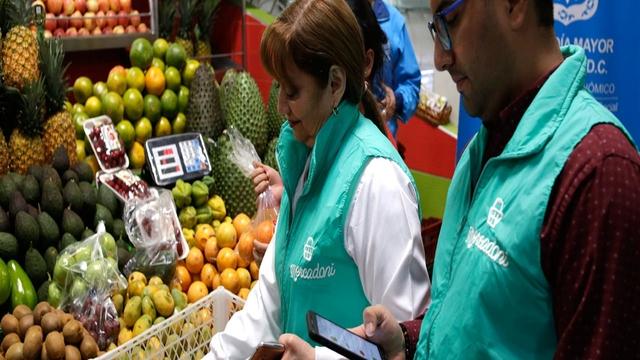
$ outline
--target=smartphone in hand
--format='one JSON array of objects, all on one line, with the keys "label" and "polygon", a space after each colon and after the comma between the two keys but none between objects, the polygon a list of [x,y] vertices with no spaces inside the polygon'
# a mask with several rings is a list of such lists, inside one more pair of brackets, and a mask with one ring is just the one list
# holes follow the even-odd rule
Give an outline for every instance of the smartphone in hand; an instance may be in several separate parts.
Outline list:
[{"label": "smartphone in hand", "polygon": [[281,359],[284,353],[284,346],[277,342],[262,342],[257,348],[255,352],[249,360],[277,360]]},{"label": "smartphone in hand", "polygon": [[310,310],[307,314],[307,322],[309,335],[311,339],[350,359],[365,360],[383,360],[385,357],[383,352],[378,345],[353,333],[329,320]]}]

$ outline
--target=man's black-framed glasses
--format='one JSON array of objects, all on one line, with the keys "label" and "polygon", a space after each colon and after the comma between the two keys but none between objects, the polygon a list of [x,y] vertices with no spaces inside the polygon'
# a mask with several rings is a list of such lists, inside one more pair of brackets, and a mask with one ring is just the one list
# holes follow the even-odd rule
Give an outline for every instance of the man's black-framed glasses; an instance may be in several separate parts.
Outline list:
[{"label": "man's black-framed glasses", "polygon": [[452,47],[452,44],[447,25],[446,16],[452,12],[460,6],[465,0],[455,0],[454,2],[442,10],[434,14],[433,21],[428,22],[428,27],[431,35],[434,40],[437,38],[440,43],[442,47],[445,51],[450,51]]}]

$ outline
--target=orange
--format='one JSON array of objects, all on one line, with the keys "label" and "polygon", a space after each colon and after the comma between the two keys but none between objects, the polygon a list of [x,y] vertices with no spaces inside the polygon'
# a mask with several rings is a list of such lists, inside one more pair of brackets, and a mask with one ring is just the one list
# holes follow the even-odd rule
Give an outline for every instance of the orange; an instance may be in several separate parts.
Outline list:
[{"label": "orange", "polygon": [[77,103],[72,106],[71,114],[74,115],[81,113],[85,113],[86,115],[86,111],[83,104],[79,103]]},{"label": "orange", "polygon": [[226,269],[236,269],[238,261],[238,255],[233,249],[227,248],[222,248],[219,252],[216,258],[216,262],[218,271],[223,271]]},{"label": "orange", "polygon": [[268,244],[271,240],[273,236],[274,230],[275,225],[274,227],[273,221],[269,220],[263,220],[258,226],[256,230],[256,236],[257,240],[263,243],[267,243]]},{"label": "orange", "polygon": [[206,285],[201,281],[194,281],[190,286],[187,293],[187,298],[189,303],[193,303],[204,297],[208,294],[208,289]]},{"label": "orange", "polygon": [[178,283],[181,287],[182,291],[188,291],[190,285],[192,280],[189,272],[185,266],[183,265],[177,265],[176,268],[175,272],[174,279],[176,279]]},{"label": "orange", "polygon": [[187,109],[188,105],[189,97],[189,89],[185,86],[180,86],[180,89],[178,93],[178,104],[179,112],[185,113]]},{"label": "orange", "polygon": [[179,112],[176,116],[172,123],[173,134],[177,134],[184,133],[186,129],[187,121],[186,115],[181,112]]},{"label": "orange", "polygon": [[169,46],[169,44],[166,39],[160,38],[159,38],[154,41],[153,45],[153,49],[154,55],[157,58],[164,58],[165,55]]},{"label": "orange", "polygon": [[211,284],[211,288],[214,289],[218,288],[221,284],[221,278],[219,273],[217,273],[213,276]]},{"label": "orange", "polygon": [[192,277],[192,282],[199,281],[201,281],[200,276],[199,274],[193,274]]},{"label": "orange", "polygon": [[243,259],[249,261],[249,262],[253,260],[253,242],[255,238],[253,232],[249,231],[242,234],[238,242],[238,247],[237,245],[239,256]]},{"label": "orange", "polygon": [[187,54],[184,48],[180,44],[176,43],[171,43],[168,48],[165,55],[165,61],[167,65],[175,67],[180,71],[184,66],[187,58]]},{"label": "orange", "polygon": [[85,103],[88,98],[92,95],[93,91],[93,84],[91,80],[86,76],[82,76],[77,78],[74,83],[73,87],[73,91],[75,99],[77,103]]},{"label": "orange", "polygon": [[145,75],[145,83],[147,92],[160,97],[165,89],[165,79],[164,74],[160,68],[156,67],[150,67],[147,71]]},{"label": "orange", "polygon": [[194,59],[188,59],[186,62],[185,68],[183,69],[182,76],[183,81],[186,86],[190,86],[191,83],[195,75],[197,69],[200,65],[200,62]]},{"label": "orange", "polygon": [[166,80],[167,88],[177,92],[180,90],[181,82],[181,76],[179,70],[172,66],[170,66],[165,69],[164,75]]},{"label": "orange", "polygon": [[259,276],[259,267],[255,261],[252,261],[250,264],[249,269],[251,276],[253,280],[258,280]]},{"label": "orange", "polygon": [[116,65],[110,70],[109,75],[110,75],[117,72],[126,77],[126,69],[121,65]]},{"label": "orange", "polygon": [[84,110],[89,117],[90,118],[96,117],[102,114],[102,103],[98,97],[96,96],[92,96],[87,99],[87,100],[84,107]]},{"label": "orange", "polygon": [[205,246],[204,253],[205,257],[208,262],[212,263],[217,260],[216,259],[219,252],[219,247],[218,249],[217,241],[215,237],[210,237],[212,238],[207,239]]},{"label": "orange", "polygon": [[236,271],[238,276],[240,289],[241,288],[249,288],[252,280],[251,281],[251,276],[248,270],[244,268],[238,268]]},{"label": "orange", "polygon": [[144,144],[146,140],[150,138],[152,134],[153,130],[152,124],[148,118],[144,117],[136,121],[135,127],[136,141],[142,144]]},{"label": "orange", "polygon": [[[248,268],[250,265],[250,261],[241,257],[238,254],[238,263],[237,268]],[[237,254],[237,245],[235,250],[236,252]]]},{"label": "orange", "polygon": [[130,121],[126,120],[120,120],[116,126],[116,130],[118,134],[123,141],[127,150],[132,146],[135,139],[135,130],[133,126]]},{"label": "orange", "polygon": [[239,213],[233,220],[233,225],[235,228],[238,235],[242,235],[245,231],[251,230],[251,220],[248,215],[247,215],[243,213]]},{"label": "orange", "polygon": [[196,229],[195,236],[196,244],[200,250],[204,250],[208,239],[215,236],[215,231],[211,225],[207,224],[197,224]]},{"label": "orange", "polygon": [[76,151],[77,159],[80,161],[84,160],[86,158],[86,154],[85,141],[80,139],[76,139]]},{"label": "orange", "polygon": [[161,102],[162,112],[165,117],[169,118],[173,118],[177,115],[178,111],[178,97],[174,91],[170,89],[166,89],[162,94],[161,99],[160,97]]},{"label": "orange", "polygon": [[144,109],[144,102],[143,97],[141,93],[137,88],[131,88],[126,90],[123,96],[123,101],[126,115],[129,120],[133,121],[137,120],[142,117]]},{"label": "orange", "polygon": [[144,90],[145,84],[145,76],[142,70],[138,67],[134,67],[128,68],[126,77],[127,85],[130,88],[136,89],[141,92]]},{"label": "orange", "polygon": [[164,116],[160,118],[155,127],[155,131],[154,133],[156,137],[171,135],[172,131],[170,121]]},{"label": "orange", "polygon": [[100,98],[105,94],[109,91],[108,90],[106,83],[102,81],[97,81],[93,86],[93,95],[98,97]]},{"label": "orange", "polygon": [[153,123],[158,121],[162,115],[162,107],[160,99],[156,96],[151,94],[144,95],[144,116],[148,118]]},{"label": "orange", "polygon": [[258,280],[254,280],[254,282],[253,280],[250,286],[250,290],[252,290],[253,289],[256,284],[257,286]]},{"label": "orange", "polygon": [[152,67],[156,67],[163,71],[164,73],[165,68],[165,64],[163,60],[159,58],[154,57],[151,64]]},{"label": "orange", "polygon": [[239,291],[240,287],[239,286],[239,278],[237,272],[233,269],[225,269],[220,275],[220,282],[223,287],[231,292],[235,294]]},{"label": "orange", "polygon": [[238,296],[243,299],[246,300],[247,300],[248,296],[250,292],[250,289],[246,288],[241,288],[238,293]]},{"label": "orange", "polygon": [[144,148],[138,141],[134,141],[130,149],[128,154],[130,162],[130,167],[134,169],[141,169],[145,164],[146,158]]},{"label": "orange", "polygon": [[103,108],[104,114],[110,117],[114,123],[118,123],[123,118],[124,112],[124,105],[123,101],[121,97],[118,93],[113,91],[109,91],[103,98]]},{"label": "orange", "polygon": [[186,261],[186,267],[190,273],[195,274],[199,274],[204,264],[204,256],[202,252],[199,248],[195,247],[196,248],[191,248],[187,256]]},{"label": "orange", "polygon": [[150,41],[145,38],[142,37],[135,39],[131,45],[129,56],[131,64],[142,69],[146,69],[151,63],[152,59],[154,55],[154,50],[152,45]]},{"label": "orange", "polygon": [[236,244],[237,237],[237,233],[235,227],[230,223],[225,222],[220,224],[216,231],[216,237],[219,248],[234,248]]},{"label": "orange", "polygon": [[107,81],[107,88],[111,91],[118,93],[119,95],[123,95],[127,87],[126,74],[118,71],[114,71],[109,74]]},{"label": "orange", "polygon": [[205,283],[209,288],[211,288],[212,282],[215,275],[218,274],[217,270],[213,264],[207,263],[205,263],[201,271],[200,276],[201,281]]}]

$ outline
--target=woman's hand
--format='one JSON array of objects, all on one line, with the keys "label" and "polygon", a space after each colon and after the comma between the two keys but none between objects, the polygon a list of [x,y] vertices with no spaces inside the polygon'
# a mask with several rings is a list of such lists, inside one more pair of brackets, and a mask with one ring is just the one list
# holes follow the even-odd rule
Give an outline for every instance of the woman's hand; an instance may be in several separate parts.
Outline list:
[{"label": "woman's hand", "polygon": [[366,308],[363,312],[363,324],[350,330],[356,334],[365,338],[381,346],[388,360],[405,360],[405,351],[404,336],[399,324],[390,311],[381,305],[375,305]]},{"label": "woman's hand", "polygon": [[385,92],[385,98],[380,102],[383,107],[381,111],[382,116],[383,120],[387,121],[391,119],[394,115],[396,110],[396,101],[394,91],[389,87],[382,83],[382,87]]},{"label": "woman's hand", "polygon": [[292,334],[284,334],[279,337],[279,342],[285,346],[285,351],[282,360],[315,360],[315,349],[306,342],[297,336]]},{"label": "woman's hand", "polygon": [[274,169],[268,166],[258,162],[254,162],[254,169],[251,176],[254,186],[254,192],[258,195],[265,191],[270,186],[278,207],[281,201],[283,190],[283,185],[282,180],[278,172]]},{"label": "woman's hand", "polygon": [[261,242],[257,240],[253,240],[253,253],[254,259],[256,262],[259,267],[261,263],[261,262],[264,257],[268,244]]}]

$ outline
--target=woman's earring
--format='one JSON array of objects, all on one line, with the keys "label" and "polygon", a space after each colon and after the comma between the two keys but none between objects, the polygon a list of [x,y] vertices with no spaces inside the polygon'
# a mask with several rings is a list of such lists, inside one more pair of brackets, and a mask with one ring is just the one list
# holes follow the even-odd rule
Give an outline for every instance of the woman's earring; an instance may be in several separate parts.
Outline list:
[{"label": "woman's earring", "polygon": [[332,112],[335,117],[338,113],[337,106],[335,106],[334,108],[333,106]]}]

